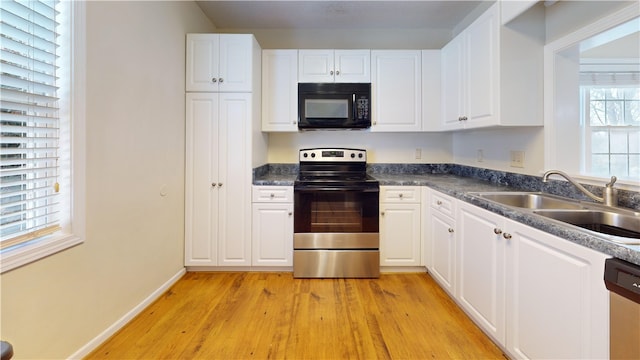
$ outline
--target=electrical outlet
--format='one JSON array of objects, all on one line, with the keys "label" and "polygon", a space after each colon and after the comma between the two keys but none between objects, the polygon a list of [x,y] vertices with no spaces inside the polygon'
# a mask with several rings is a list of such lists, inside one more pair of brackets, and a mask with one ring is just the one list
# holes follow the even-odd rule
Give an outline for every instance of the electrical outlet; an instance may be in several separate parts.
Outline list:
[{"label": "electrical outlet", "polygon": [[512,151],[514,150],[510,151],[511,167],[522,168],[524,167],[525,153],[524,151]]},{"label": "electrical outlet", "polygon": [[415,159],[421,159],[422,155],[421,157],[422,153],[421,148],[416,148],[415,151]]},{"label": "electrical outlet", "polygon": [[477,152],[477,162],[483,162],[484,160],[484,154],[482,149],[478,149]]}]

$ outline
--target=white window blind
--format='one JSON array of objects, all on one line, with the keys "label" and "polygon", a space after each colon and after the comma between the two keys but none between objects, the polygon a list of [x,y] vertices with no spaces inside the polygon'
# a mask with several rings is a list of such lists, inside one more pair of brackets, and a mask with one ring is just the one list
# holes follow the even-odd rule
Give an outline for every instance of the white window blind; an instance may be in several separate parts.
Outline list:
[{"label": "white window blind", "polygon": [[0,114],[1,137],[0,148],[0,250],[55,232],[59,228],[58,203],[58,148],[59,144],[58,93],[56,71],[58,39],[56,18],[58,14],[55,8],[57,1],[21,1],[1,0],[0,5],[1,77]]}]

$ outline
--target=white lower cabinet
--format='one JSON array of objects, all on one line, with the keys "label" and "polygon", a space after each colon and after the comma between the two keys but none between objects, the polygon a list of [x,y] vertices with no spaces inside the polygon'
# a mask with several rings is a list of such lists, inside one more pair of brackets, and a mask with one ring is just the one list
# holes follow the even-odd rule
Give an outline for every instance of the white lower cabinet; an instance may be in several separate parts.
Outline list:
[{"label": "white lower cabinet", "polygon": [[502,236],[505,221],[503,217],[496,214],[466,203],[460,202],[457,221],[458,235],[457,262],[458,266],[457,283],[457,298],[459,303],[474,320],[495,340],[501,343],[505,343],[505,332],[504,275],[505,241]]},{"label": "white lower cabinet", "polygon": [[506,244],[506,261],[507,337],[506,348],[512,358],[527,359],[609,359],[609,294],[603,282],[604,262],[609,256],[513,221],[507,220],[504,236],[510,237]]},{"label": "white lower cabinet", "polygon": [[459,201],[457,223],[457,252],[456,301],[484,331],[505,349],[510,357],[528,359],[599,359],[608,358],[608,293],[602,280],[606,255],[503,217],[465,202]]},{"label": "white lower cabinet", "polygon": [[417,186],[380,186],[380,266],[421,266],[421,255],[421,188]]},{"label": "white lower cabinet", "polygon": [[427,219],[426,234],[426,242],[425,261],[427,268],[431,275],[451,296],[455,296],[456,233],[455,212],[455,208],[456,200],[443,194],[432,191],[428,197],[428,207],[429,215]]},{"label": "white lower cabinet", "polygon": [[252,241],[252,266],[293,266],[293,187],[263,186],[253,186]]}]

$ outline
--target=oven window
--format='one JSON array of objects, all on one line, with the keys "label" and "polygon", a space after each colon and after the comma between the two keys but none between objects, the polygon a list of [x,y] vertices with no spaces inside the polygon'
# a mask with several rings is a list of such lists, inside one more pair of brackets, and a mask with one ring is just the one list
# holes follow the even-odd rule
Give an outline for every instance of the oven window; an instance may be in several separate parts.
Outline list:
[{"label": "oven window", "polygon": [[294,225],[295,233],[345,233],[378,232],[378,193],[351,191],[322,191],[296,192],[294,203],[295,210]]},{"label": "oven window", "polygon": [[309,118],[331,118],[344,119],[348,118],[349,101],[345,99],[309,99],[305,99],[305,116]]}]

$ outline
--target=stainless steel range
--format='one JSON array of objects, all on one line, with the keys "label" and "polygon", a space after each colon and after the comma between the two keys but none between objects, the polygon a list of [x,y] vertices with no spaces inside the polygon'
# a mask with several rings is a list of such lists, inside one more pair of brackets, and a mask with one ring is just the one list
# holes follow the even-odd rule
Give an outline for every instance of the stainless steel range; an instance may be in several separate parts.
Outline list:
[{"label": "stainless steel range", "polygon": [[294,277],[315,278],[372,278],[379,277],[379,183],[366,174],[366,150],[339,148],[316,148],[299,150],[299,175],[294,185]]}]

